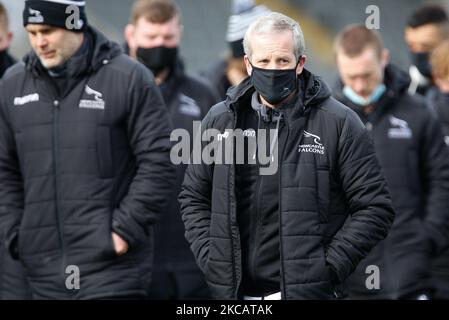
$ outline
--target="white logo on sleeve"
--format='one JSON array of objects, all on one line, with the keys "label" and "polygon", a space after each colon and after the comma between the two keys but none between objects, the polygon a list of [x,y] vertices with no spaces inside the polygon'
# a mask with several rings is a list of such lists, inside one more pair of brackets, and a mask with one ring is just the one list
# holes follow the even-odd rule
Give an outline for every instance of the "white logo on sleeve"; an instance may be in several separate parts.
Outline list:
[{"label": "white logo on sleeve", "polygon": [[99,109],[104,110],[105,108],[105,102],[102,98],[103,94],[99,92],[95,90],[94,90],[87,85],[86,85],[85,89],[85,93],[91,96],[93,96],[93,100],[88,100],[84,99],[80,101],[79,107],[81,108],[94,109]]},{"label": "white logo on sleeve", "polygon": [[44,22],[44,18],[41,13],[40,11],[30,8],[29,9],[29,13],[30,15],[28,19],[28,23],[42,23]]},{"label": "white logo on sleeve", "polygon": [[304,138],[308,138],[308,140],[312,140],[314,142],[312,143],[308,143],[299,145],[298,150],[299,153],[314,153],[324,155],[325,149],[325,148],[321,142],[320,143],[321,139],[319,136],[303,130],[303,134]]},{"label": "white logo on sleeve", "polygon": [[14,100],[14,105],[16,106],[20,106],[29,103],[39,101],[39,95],[38,93],[34,93],[21,97],[15,97]]},{"label": "white logo on sleeve", "polygon": [[390,116],[389,121],[390,119],[390,125],[393,127],[388,130],[388,137],[391,139],[410,139],[412,136],[412,132],[408,124],[405,120],[400,119],[393,116]]}]

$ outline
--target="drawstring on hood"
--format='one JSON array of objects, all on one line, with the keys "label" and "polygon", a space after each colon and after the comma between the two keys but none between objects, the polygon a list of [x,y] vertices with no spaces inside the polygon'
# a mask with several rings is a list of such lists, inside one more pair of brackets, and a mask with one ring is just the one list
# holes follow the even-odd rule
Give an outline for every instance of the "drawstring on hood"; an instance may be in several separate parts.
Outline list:
[{"label": "drawstring on hood", "polygon": [[[272,123],[276,121],[276,127],[275,131],[274,140],[270,145],[270,157],[272,162],[274,162],[274,154],[273,156],[274,149],[278,141],[279,127],[281,119],[283,115],[282,113],[274,110],[259,102],[258,93],[254,92],[251,99],[251,107],[257,112],[258,116],[258,130],[260,127],[260,119],[262,118],[264,122],[268,123]],[[253,156],[253,161],[256,157],[257,149],[257,143],[255,152]],[[273,115],[274,112],[274,117]]]},{"label": "drawstring on hood", "polygon": [[270,157],[272,162],[274,162],[274,154],[273,156],[274,149],[277,144],[278,140],[279,128],[280,121],[282,117],[282,115],[284,114],[280,113],[278,118],[277,119],[276,127],[275,131],[274,140],[271,146],[270,151]]},{"label": "drawstring on hood", "polygon": [[[274,141],[270,145],[270,157],[272,162],[274,162],[274,154],[273,156],[274,149],[278,141],[279,128],[279,124],[281,121],[282,116],[282,112],[278,112],[274,110],[259,102],[258,93],[254,92],[251,98],[251,107],[256,111],[258,116],[257,119],[257,129],[261,128],[260,127],[260,119],[262,118],[264,122],[271,123],[276,122],[276,128],[274,136]],[[256,149],[253,156],[253,160],[256,159],[257,149],[257,143],[256,145]],[[273,113],[277,113],[274,115],[273,117]]]}]

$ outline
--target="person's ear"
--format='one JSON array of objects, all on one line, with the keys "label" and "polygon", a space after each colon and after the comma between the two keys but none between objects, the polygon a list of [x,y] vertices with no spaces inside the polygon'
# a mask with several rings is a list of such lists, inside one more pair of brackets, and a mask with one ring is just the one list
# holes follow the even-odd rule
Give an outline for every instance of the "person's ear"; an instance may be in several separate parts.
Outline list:
[{"label": "person's ear", "polygon": [[135,34],[135,26],[132,24],[127,24],[124,30],[124,36],[130,50],[130,55],[134,57],[135,57],[135,52],[137,48],[136,43],[134,38]]},{"label": "person's ear", "polygon": [[383,49],[381,55],[381,65],[384,70],[386,67],[390,62],[390,53],[388,49]]},{"label": "person's ear", "polygon": [[182,36],[183,38],[184,29],[184,25],[182,24],[181,23],[179,27],[180,29],[180,36],[179,37],[181,42]]},{"label": "person's ear", "polygon": [[251,76],[252,71],[252,67],[249,59],[247,55],[244,56],[244,61],[246,69],[248,76]]},{"label": "person's ear", "polygon": [[300,75],[302,72],[304,68],[306,61],[307,58],[306,55],[303,54],[300,58],[297,65],[296,70],[297,75]]},{"label": "person's ear", "polygon": [[9,47],[11,45],[13,38],[14,35],[13,32],[9,31],[7,34],[7,46]]},{"label": "person's ear", "polygon": [[0,48],[0,51],[8,50],[11,44],[13,36],[13,33],[9,31],[10,32],[6,32],[5,39],[3,42],[3,44]]}]

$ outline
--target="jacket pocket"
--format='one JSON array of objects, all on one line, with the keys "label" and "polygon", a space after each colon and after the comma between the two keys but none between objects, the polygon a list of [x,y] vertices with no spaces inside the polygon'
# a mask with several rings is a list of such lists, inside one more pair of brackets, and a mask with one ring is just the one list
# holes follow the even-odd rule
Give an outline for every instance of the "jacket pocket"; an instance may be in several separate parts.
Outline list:
[{"label": "jacket pocket", "polygon": [[109,178],[113,177],[114,173],[114,159],[113,154],[110,128],[106,126],[99,126],[97,129],[96,145],[97,153],[98,173],[101,178]]},{"label": "jacket pocket", "polygon": [[99,236],[101,239],[102,246],[100,256],[105,257],[109,257],[109,258],[117,256],[114,246],[113,240],[112,237],[112,228],[106,223],[101,225],[99,229],[100,229],[101,234]]}]

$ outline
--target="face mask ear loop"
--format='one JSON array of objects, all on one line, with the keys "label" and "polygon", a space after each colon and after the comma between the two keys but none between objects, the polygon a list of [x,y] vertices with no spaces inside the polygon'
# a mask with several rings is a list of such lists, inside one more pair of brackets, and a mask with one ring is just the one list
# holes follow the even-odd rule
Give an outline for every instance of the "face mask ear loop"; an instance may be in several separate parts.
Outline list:
[{"label": "face mask ear loop", "polygon": [[302,57],[302,55],[300,55],[298,59],[296,64],[295,69],[296,70],[301,61]]}]

